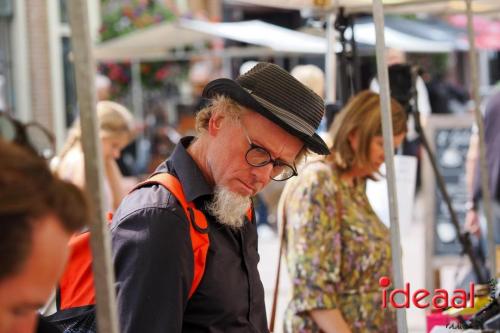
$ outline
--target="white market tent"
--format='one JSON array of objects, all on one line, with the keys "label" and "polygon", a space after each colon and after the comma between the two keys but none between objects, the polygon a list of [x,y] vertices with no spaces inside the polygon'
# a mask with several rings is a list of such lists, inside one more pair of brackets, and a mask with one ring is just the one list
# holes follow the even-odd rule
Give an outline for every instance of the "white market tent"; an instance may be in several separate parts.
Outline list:
[{"label": "white market tent", "polygon": [[303,53],[321,54],[326,52],[326,41],[324,38],[285,28],[258,20],[235,22],[226,22],[218,23],[203,21],[180,19],[180,25],[186,29],[199,32],[204,32],[216,37],[220,37],[246,43],[267,47],[278,52]]},{"label": "white market tent", "polygon": [[94,47],[94,57],[99,60],[120,60],[143,59],[161,59],[167,55],[168,50],[189,45],[205,43],[211,39],[211,35],[181,27],[177,22],[161,23],[135,31],[123,36],[100,43]]},{"label": "white market tent", "polygon": [[[268,23],[257,20],[238,22],[215,23],[211,22],[190,20],[180,20],[181,26],[190,29],[215,36],[247,43],[268,47],[278,52],[325,54],[327,51],[327,42],[326,38],[292,30]],[[455,47],[453,41],[442,41],[438,42],[421,38],[401,32],[389,27],[385,27],[386,46],[396,48],[408,52],[423,52],[427,53],[448,52],[452,51]],[[376,44],[375,37],[375,25],[371,22],[355,24],[354,31],[356,42],[373,46]],[[338,53],[342,48],[337,43],[336,50]]]},{"label": "white market tent", "polygon": [[[399,31],[386,25],[384,28],[384,33],[386,40],[386,47],[397,49],[410,53],[445,53],[450,52],[456,49],[455,43],[451,40],[447,41],[436,41],[425,39]],[[355,42],[370,45],[376,45],[375,30],[375,24],[372,22],[355,24],[354,29]],[[345,37],[349,38],[349,34]]]},{"label": "white market tent", "polygon": [[[98,44],[94,49],[94,57],[99,61],[114,60],[158,60],[172,58],[191,55],[171,50],[189,45],[201,45],[215,38],[223,38],[254,45],[260,48],[244,48],[225,50],[221,56],[246,55],[260,54],[266,50],[268,54],[276,53],[301,54],[325,54],[327,50],[327,38],[285,28],[258,20],[235,22],[223,22],[219,23],[186,19],[181,19],[175,22],[163,23],[147,28]],[[407,52],[444,53],[453,51],[456,47],[453,41],[435,41],[418,37],[386,26],[385,30],[386,42],[387,47],[396,48]],[[358,43],[375,46],[375,26],[373,22],[364,22],[354,26],[355,39]],[[341,47],[337,42],[335,51],[340,53]]]},{"label": "white market tent", "polygon": [[[239,4],[257,5],[267,7],[272,7],[288,9],[309,10],[320,12],[326,12],[336,10],[337,8],[344,7],[347,13],[372,12],[372,0],[225,0],[228,2]],[[415,13],[419,12],[424,13],[444,14],[463,13],[466,11],[465,1],[461,0],[382,0],[385,14],[394,13]],[[481,14],[485,14],[494,13],[500,11],[500,2],[493,0],[474,0],[472,3],[472,9],[474,13]]]}]

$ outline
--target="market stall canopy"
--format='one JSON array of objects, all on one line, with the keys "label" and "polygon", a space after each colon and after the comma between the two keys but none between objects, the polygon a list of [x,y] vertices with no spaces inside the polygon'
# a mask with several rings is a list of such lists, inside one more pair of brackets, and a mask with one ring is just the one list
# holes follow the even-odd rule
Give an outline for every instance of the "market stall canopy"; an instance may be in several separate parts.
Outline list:
[{"label": "market stall canopy", "polygon": [[[95,56],[97,60],[142,60],[179,59],[178,56],[187,57],[195,53],[177,53],[177,57],[171,50],[193,44],[202,44],[213,38],[223,38],[258,46],[250,48],[243,47],[218,54],[220,56],[257,56],[265,54],[281,53],[292,54],[324,54],[328,48],[325,37],[289,29],[258,20],[235,22],[226,22],[218,23],[186,19],[181,19],[171,23],[162,23],[152,27],[136,31],[129,34],[97,45],[95,49]],[[385,29],[386,40],[389,47],[400,49],[407,52],[424,53],[449,52],[456,48],[453,42],[454,38],[433,40],[427,36],[421,36],[399,31],[388,25]],[[375,46],[375,29],[372,21],[363,20],[355,25],[355,37],[357,42],[363,45]],[[341,48],[337,43],[336,52],[340,52]],[[434,36],[440,36],[437,32],[433,31]]]},{"label": "market stall canopy", "polygon": [[[348,13],[372,12],[372,0],[226,0],[226,2],[244,4],[249,4],[267,7],[285,8],[288,9],[330,11],[340,7],[344,7]],[[409,13],[422,12],[440,14],[445,14],[464,13],[466,10],[464,0],[383,0],[384,8],[384,13]],[[500,1],[492,0],[474,0],[472,4],[474,13],[483,13],[496,12],[500,11]]]},{"label": "market stall canopy", "polygon": [[[492,20],[482,17],[475,16],[473,20],[473,24],[475,33],[475,42],[477,49],[500,50],[500,21],[496,21]],[[465,29],[467,25],[467,17],[464,15],[454,15],[448,18],[448,20],[451,24],[457,27]]]},{"label": "market stall canopy", "polygon": [[[410,1],[405,1],[407,3],[397,4],[389,4],[383,9],[387,13],[414,13],[419,12],[424,13],[430,13],[438,15],[446,15],[457,14],[466,12],[466,4],[464,0],[440,0],[428,1],[424,0]],[[477,14],[488,14],[500,12],[500,1],[492,0],[472,0],[472,11]],[[401,0],[393,0],[395,3]]]},{"label": "market stall canopy", "polygon": [[[325,38],[311,35],[309,34],[285,28],[258,20],[245,21],[239,22],[227,22],[217,23],[202,21],[182,19],[180,22],[181,26],[194,31],[204,32],[214,36],[220,37],[250,44],[263,46],[279,52],[299,53],[306,54],[325,54],[327,45]],[[339,45],[337,51],[341,51]]]},{"label": "market stall canopy", "polygon": [[[466,29],[462,27],[454,27],[442,19],[434,17],[429,17],[425,19],[408,19],[400,16],[392,15],[387,15],[384,20],[385,26],[393,29],[402,33],[411,35],[420,38],[431,41],[453,44],[453,47],[459,50],[464,50],[468,49],[468,43],[466,40]],[[371,16],[358,19],[356,19],[356,24],[373,23],[373,19]]]},{"label": "market stall canopy", "polygon": [[97,60],[119,60],[142,59],[161,59],[167,55],[170,50],[196,44],[203,44],[211,40],[213,37],[202,32],[184,28],[177,22],[164,22],[142,29],[127,34],[98,44],[94,49],[94,55]]},{"label": "market stall canopy", "polygon": [[[431,30],[425,35],[421,35],[414,31],[400,27],[397,28],[390,25],[390,20],[387,20],[384,29],[385,41],[387,47],[398,49],[410,53],[446,53],[458,49],[467,49],[467,43],[457,43],[452,34],[446,34],[443,30],[421,23],[419,24],[422,28]],[[354,27],[355,39],[357,42],[369,45],[375,45],[375,25],[371,19],[367,21],[356,23]],[[435,39],[429,36],[434,32],[437,38]],[[350,33],[346,37],[350,38]]]},{"label": "market stall canopy", "polygon": [[[180,24],[184,27],[216,36],[241,42],[268,47],[276,51],[282,52],[306,54],[324,54],[326,50],[326,39],[322,36],[317,36],[285,28],[257,20],[238,22],[215,23],[211,22],[190,20],[181,20]],[[399,31],[388,25],[385,28],[386,46],[408,52],[419,53],[441,53],[450,52],[457,48],[454,35],[446,34],[437,28],[422,24],[417,27],[423,29],[431,29],[431,33],[437,34],[435,41],[427,36],[421,36],[414,34]],[[370,46],[375,45],[375,29],[373,21],[362,20],[355,23],[355,39],[358,43]],[[336,52],[340,52],[341,48],[337,43]]]}]

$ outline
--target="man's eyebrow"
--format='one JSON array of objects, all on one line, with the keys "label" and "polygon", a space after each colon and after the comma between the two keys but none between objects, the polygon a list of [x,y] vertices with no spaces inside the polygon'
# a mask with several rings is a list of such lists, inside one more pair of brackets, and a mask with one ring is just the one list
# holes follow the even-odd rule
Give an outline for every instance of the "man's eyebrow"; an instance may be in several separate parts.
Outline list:
[{"label": "man's eyebrow", "polygon": [[265,149],[266,150],[271,153],[271,157],[276,160],[282,162],[283,162],[289,165],[294,165],[295,161],[287,161],[280,157],[276,158],[275,157],[277,154],[269,149],[270,148],[267,148],[263,145],[257,140],[252,140],[253,143],[260,147]]},{"label": "man's eyebrow", "polygon": [[[266,150],[270,153],[271,153],[272,156],[270,156],[274,159],[277,154],[273,151],[270,149],[266,147],[258,140],[253,140],[252,138],[252,142],[258,146],[265,149]],[[281,160],[279,157],[278,160]]]}]

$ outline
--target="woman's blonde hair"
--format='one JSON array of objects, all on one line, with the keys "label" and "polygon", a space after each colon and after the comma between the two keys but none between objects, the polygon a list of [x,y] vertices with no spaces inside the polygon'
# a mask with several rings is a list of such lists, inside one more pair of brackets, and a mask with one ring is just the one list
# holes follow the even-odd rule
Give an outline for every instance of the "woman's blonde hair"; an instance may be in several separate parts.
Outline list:
[{"label": "woman's blonde hair", "polygon": [[[118,103],[110,101],[101,101],[97,103],[97,117],[99,133],[100,137],[112,137],[125,136],[130,142],[134,137],[135,133],[134,124],[134,118],[130,111],[124,106]],[[68,137],[58,158],[62,159],[67,152],[78,143],[81,141],[81,128],[79,118],[73,124],[69,132]]]},{"label": "woman's blonde hair", "polygon": [[[380,106],[380,98],[378,94],[368,90],[364,90],[353,97],[337,116],[329,131],[331,137],[333,142],[329,159],[333,160],[336,167],[345,172],[351,170],[354,165],[370,165],[370,145],[374,137],[382,135],[381,111]],[[407,128],[406,124],[407,122],[406,112],[398,102],[391,98],[390,102],[391,106],[393,133],[395,136],[406,132]],[[351,146],[350,135],[357,132],[359,143],[358,149],[355,152]]]}]

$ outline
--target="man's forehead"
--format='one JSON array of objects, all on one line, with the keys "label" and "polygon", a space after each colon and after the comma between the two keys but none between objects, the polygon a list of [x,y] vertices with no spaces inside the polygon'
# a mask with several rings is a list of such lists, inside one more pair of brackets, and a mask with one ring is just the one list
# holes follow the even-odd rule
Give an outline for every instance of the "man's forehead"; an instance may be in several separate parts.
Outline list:
[{"label": "man's forehead", "polygon": [[245,125],[248,129],[252,140],[267,149],[272,153],[274,157],[285,157],[288,159],[294,159],[296,154],[303,147],[303,143],[301,140],[289,133],[278,125],[258,113],[247,108],[245,113],[241,117],[243,120]]}]

